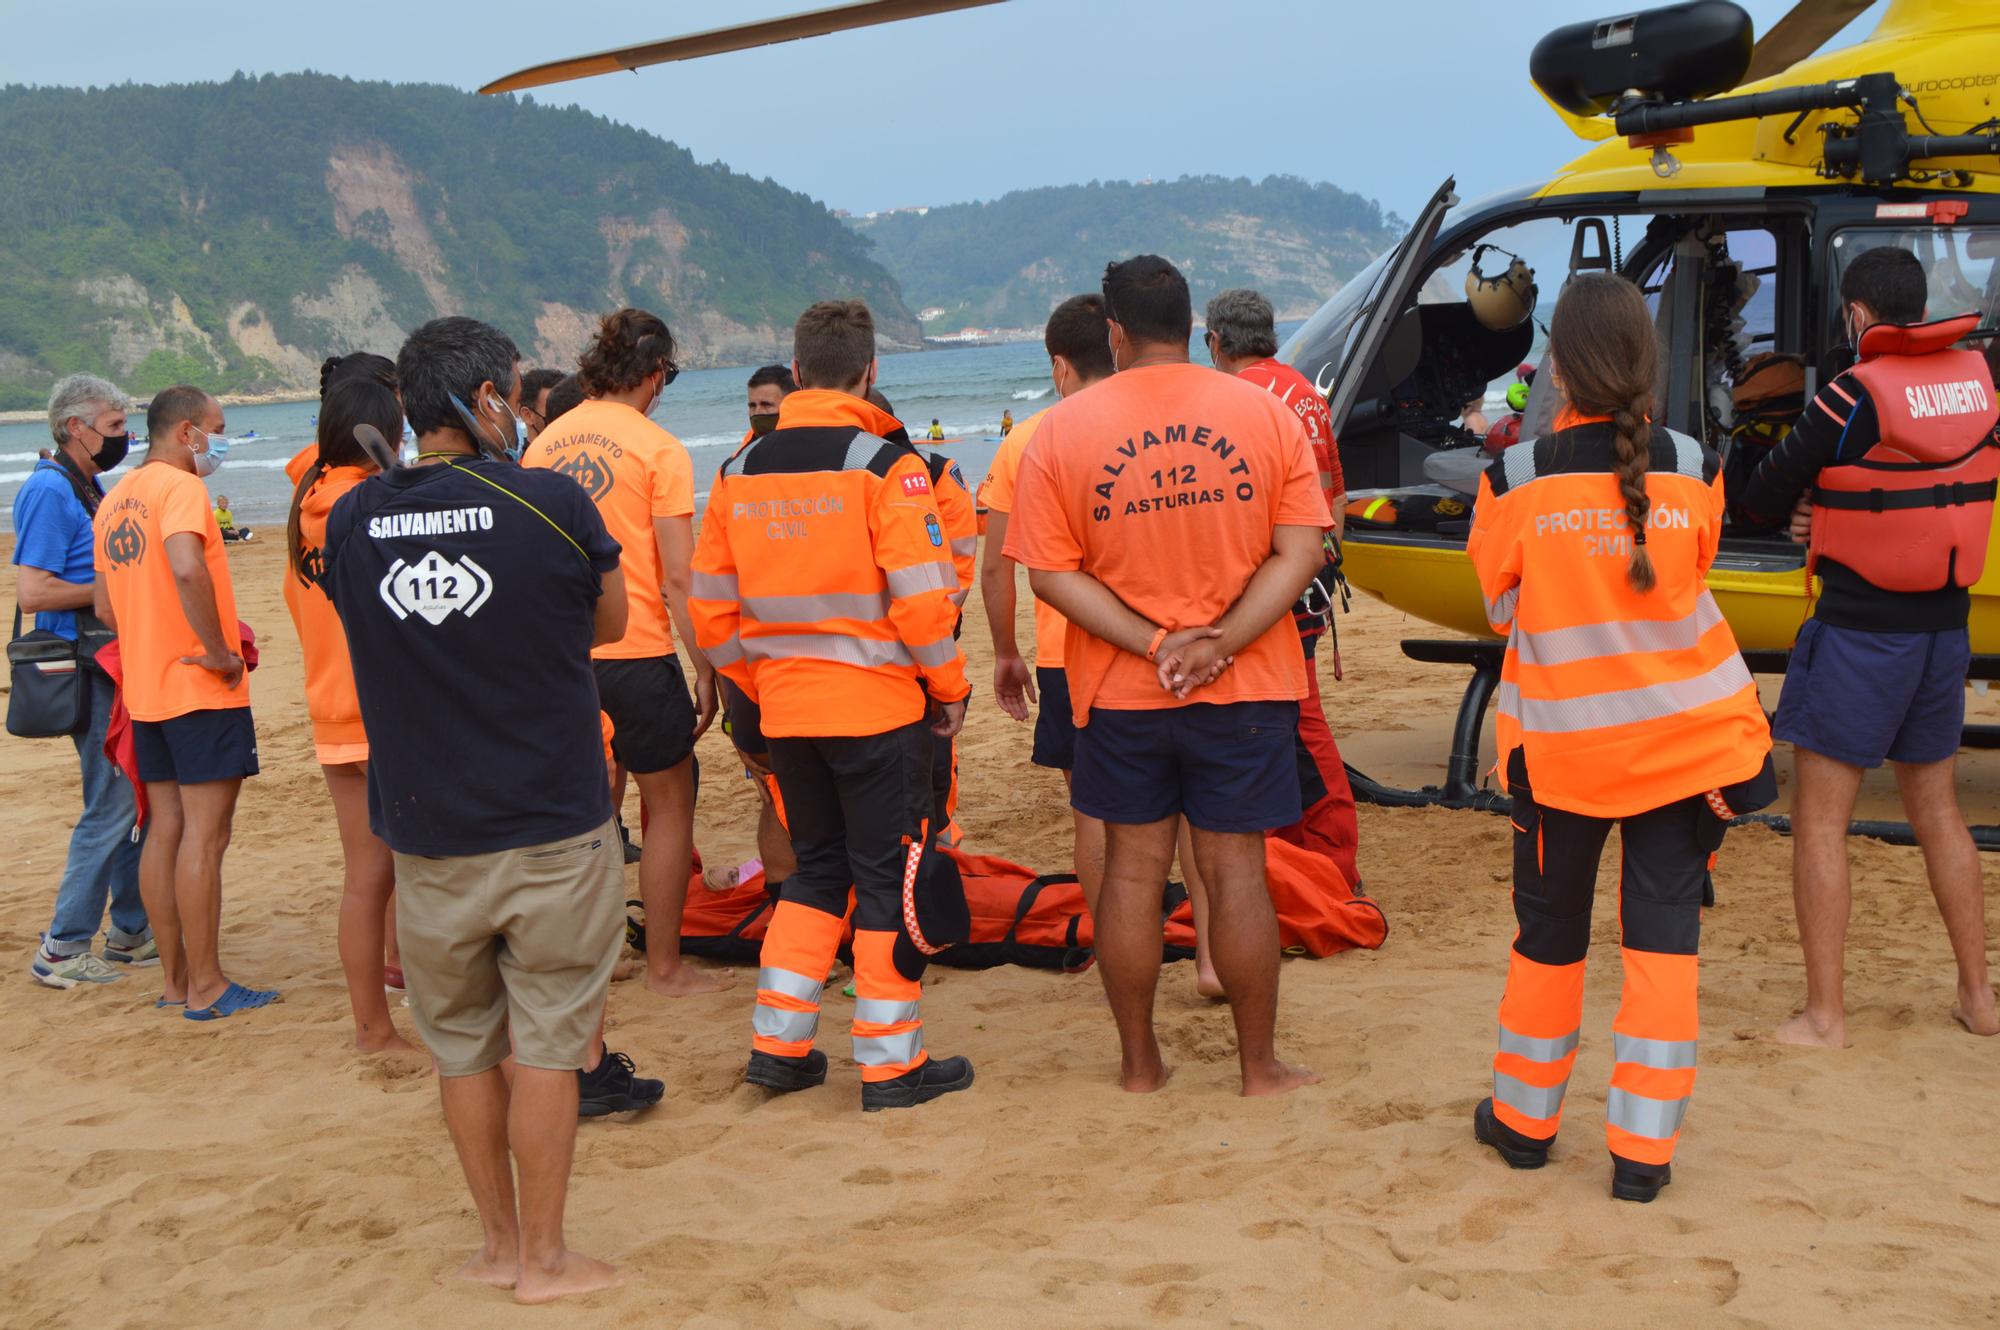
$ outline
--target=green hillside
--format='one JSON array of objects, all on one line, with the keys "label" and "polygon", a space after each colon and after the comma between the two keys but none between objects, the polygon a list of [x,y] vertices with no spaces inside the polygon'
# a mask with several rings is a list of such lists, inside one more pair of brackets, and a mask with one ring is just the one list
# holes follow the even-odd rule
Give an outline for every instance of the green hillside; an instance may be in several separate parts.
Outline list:
[{"label": "green hillside", "polygon": [[1262,181],[1205,176],[1158,183],[1113,182],[1015,192],[988,203],[960,204],[848,220],[850,225],[875,243],[875,256],[894,274],[911,309],[943,311],[924,324],[928,335],[971,327],[1032,327],[1042,323],[1051,307],[1072,293],[1098,290],[1106,261],[1140,252],[1158,252],[1176,263],[1188,277],[1198,306],[1217,291],[1234,286],[1255,286],[1271,298],[1282,316],[1302,317],[1401,233],[1402,223],[1375,202],[1330,186],[1282,176]]},{"label": "green hillside", "polygon": [[107,374],[142,394],[179,379],[234,392],[315,386],[322,356],[355,348],[393,352],[404,330],[438,313],[467,313],[497,323],[534,359],[556,364],[575,356],[596,313],[626,301],[656,309],[688,344],[687,364],[741,363],[776,353],[798,311],[813,300],[841,294],[868,298],[890,340],[914,343],[917,326],[865,243],[807,196],[694,159],[681,147],[590,114],[426,85],[388,85],[304,73],[173,87],[0,90],[0,408],[40,406],[51,378],[80,368]]}]

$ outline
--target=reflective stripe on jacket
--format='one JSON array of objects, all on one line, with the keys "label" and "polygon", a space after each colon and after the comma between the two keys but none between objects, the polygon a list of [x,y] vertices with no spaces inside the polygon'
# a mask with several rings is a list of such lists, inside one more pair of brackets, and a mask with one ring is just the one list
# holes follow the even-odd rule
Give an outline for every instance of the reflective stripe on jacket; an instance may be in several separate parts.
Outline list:
[{"label": "reflective stripe on jacket", "polygon": [[976,506],[957,462],[931,449],[924,455],[937,507],[960,586],[951,599],[961,610],[978,576],[978,547],[979,527]]},{"label": "reflective stripe on jacket", "polygon": [[708,499],[694,558],[690,605],[700,645],[710,661],[759,704],[766,736],[861,736],[881,733],[920,719],[930,699],[959,701],[970,693],[953,630],[958,612],[952,598],[960,585],[925,463],[894,419],[846,393],[806,388],[785,398],[776,430],[747,444],[721,468]]},{"label": "reflective stripe on jacket", "polygon": [[1636,592],[1626,578],[1633,536],[1616,476],[1614,433],[1607,422],[1580,422],[1497,457],[1483,476],[1469,548],[1491,624],[1509,637],[1498,700],[1499,771],[1517,746],[1525,749],[1538,803],[1596,817],[1626,817],[1754,776],[1770,747],[1768,727],[1752,679],[1704,578],[1718,547],[1724,506],[1716,456],[1691,438],[1659,428],[1651,435],[1647,545],[1658,581],[1652,592]]}]

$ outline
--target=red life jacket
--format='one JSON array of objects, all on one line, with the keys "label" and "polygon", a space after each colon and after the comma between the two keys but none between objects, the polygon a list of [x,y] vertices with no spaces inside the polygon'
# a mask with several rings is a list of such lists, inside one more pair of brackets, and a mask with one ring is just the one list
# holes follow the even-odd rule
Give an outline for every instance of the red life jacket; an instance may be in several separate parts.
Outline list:
[{"label": "red life jacket", "polygon": [[[1979,325],[1975,315],[1920,325],[1875,325],[1860,340],[1861,362],[1844,374],[1859,382],[1876,408],[1881,440],[1858,460],[1823,469],[1811,494],[1814,509],[1809,566],[1822,556],[1834,559],[1884,591],[1923,592],[1974,585],[1983,572],[2000,467],[2000,448],[1993,431],[2000,414],[1988,365],[1978,353],[1950,348]],[[1842,392],[1838,378],[1828,386]]]}]

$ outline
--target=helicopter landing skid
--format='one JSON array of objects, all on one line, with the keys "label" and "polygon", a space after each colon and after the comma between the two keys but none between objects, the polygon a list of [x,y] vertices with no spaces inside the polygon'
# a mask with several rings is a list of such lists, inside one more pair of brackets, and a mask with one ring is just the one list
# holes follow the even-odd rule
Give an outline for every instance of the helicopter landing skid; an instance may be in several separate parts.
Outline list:
[{"label": "helicopter landing skid", "polygon": [[[1444,785],[1411,790],[1381,784],[1349,764],[1346,768],[1357,801],[1386,807],[1436,807],[1473,810],[1507,815],[1512,801],[1501,792],[1481,786],[1479,758],[1486,709],[1498,687],[1505,649],[1503,643],[1458,639],[1406,639],[1400,645],[1407,658],[1424,663],[1469,665],[1474,673],[1465,688],[1454,723]],[[1868,820],[1851,823],[1848,834],[1900,845],[1916,845],[1915,833],[1907,822]],[[1752,674],[1784,674],[1789,651],[1756,650],[1742,653]],[[1963,748],[2000,749],[2000,725],[1967,725],[1962,732]],[[1975,680],[2000,680],[2000,656],[1974,655],[1968,677]],[[2000,852],[2000,824],[1969,827],[1975,845],[1982,851]],[[1766,826],[1784,835],[1790,835],[1790,819],[1784,815],[1752,814],[1737,818],[1737,824]]]}]

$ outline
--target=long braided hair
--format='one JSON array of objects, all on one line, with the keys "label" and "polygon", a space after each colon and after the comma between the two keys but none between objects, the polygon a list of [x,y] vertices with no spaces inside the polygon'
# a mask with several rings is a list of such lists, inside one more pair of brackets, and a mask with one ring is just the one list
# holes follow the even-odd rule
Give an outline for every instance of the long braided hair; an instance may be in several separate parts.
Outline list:
[{"label": "long braided hair", "polygon": [[1647,487],[1658,358],[1658,339],[1652,318],[1638,289],[1625,278],[1601,272],[1575,276],[1563,291],[1550,321],[1549,349],[1570,405],[1580,414],[1609,417],[1615,432],[1615,471],[1633,540],[1626,576],[1631,587],[1643,593],[1652,590],[1657,578],[1645,544],[1651,505]]}]

